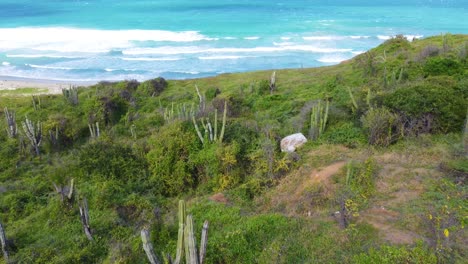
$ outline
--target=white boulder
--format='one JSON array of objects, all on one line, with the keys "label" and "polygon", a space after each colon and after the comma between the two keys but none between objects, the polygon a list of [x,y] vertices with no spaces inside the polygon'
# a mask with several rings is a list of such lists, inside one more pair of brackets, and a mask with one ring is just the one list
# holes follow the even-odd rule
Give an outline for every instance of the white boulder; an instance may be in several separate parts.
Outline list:
[{"label": "white boulder", "polygon": [[281,151],[290,153],[294,152],[297,148],[301,146],[307,142],[307,138],[301,133],[295,133],[297,134],[292,134],[283,138],[280,143]]}]

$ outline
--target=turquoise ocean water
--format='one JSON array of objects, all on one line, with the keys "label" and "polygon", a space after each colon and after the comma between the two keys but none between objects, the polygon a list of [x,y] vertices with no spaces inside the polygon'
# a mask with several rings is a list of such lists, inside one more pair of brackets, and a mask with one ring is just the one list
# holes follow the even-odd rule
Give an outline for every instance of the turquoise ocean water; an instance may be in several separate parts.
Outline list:
[{"label": "turquoise ocean water", "polygon": [[371,1],[355,0],[308,1],[294,0],[283,1],[267,0],[161,0],[157,1],[139,0],[40,0],[0,0],[0,76],[77,81],[91,81],[133,79],[142,80],[161,76],[172,79],[204,77],[229,72],[238,72],[265,69],[312,67],[335,64],[352,57],[379,44],[397,34],[404,34],[410,39],[445,33],[468,33],[468,0],[377,0]]}]

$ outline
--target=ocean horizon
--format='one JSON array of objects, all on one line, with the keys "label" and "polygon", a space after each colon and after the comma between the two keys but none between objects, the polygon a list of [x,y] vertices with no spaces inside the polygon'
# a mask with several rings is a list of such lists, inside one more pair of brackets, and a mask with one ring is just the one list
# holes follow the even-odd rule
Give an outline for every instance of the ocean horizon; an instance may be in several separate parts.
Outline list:
[{"label": "ocean horizon", "polygon": [[428,1],[416,0],[398,1],[377,0],[372,2],[336,0],[328,1],[280,1],[212,0],[190,1],[186,0],[156,1],[141,0],[59,1],[3,0],[0,4],[0,75],[21,78],[90,82],[105,80],[114,81],[128,79],[144,80],[157,77],[172,79],[200,78],[225,73],[277,69],[326,66],[340,63],[376,46],[395,35],[405,35],[409,40],[448,33],[457,34],[468,34],[468,2],[460,0]]}]

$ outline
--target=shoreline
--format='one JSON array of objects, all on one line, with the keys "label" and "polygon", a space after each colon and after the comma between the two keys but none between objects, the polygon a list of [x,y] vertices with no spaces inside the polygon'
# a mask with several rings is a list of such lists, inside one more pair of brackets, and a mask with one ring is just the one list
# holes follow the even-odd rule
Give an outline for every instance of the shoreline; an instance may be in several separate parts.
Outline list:
[{"label": "shoreline", "polygon": [[[38,90],[38,94],[58,94],[62,93],[62,88],[67,88],[71,85],[81,86],[86,87],[97,83],[95,82],[90,82],[82,81],[84,82],[74,81],[67,81],[57,80],[41,79],[27,78],[7,76],[0,76],[0,90],[15,90],[25,88],[34,88],[38,89]],[[39,90],[40,89],[47,89],[47,91],[43,91]]]}]

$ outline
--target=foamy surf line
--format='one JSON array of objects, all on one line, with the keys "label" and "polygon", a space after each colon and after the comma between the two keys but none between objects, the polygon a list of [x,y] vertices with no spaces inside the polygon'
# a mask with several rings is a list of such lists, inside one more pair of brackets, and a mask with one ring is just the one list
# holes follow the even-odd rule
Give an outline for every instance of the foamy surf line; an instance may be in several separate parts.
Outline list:
[{"label": "foamy surf line", "polygon": [[218,39],[203,35],[196,31],[186,31],[146,30],[135,29],[129,30],[107,30],[76,28],[60,27],[20,27],[18,28],[0,28],[0,51],[22,49],[29,49],[43,51],[78,52],[109,52],[115,49],[126,48],[134,46],[136,42],[145,42],[149,41],[158,42],[184,42],[213,41]]}]

